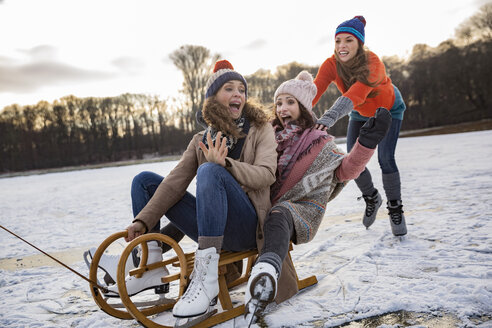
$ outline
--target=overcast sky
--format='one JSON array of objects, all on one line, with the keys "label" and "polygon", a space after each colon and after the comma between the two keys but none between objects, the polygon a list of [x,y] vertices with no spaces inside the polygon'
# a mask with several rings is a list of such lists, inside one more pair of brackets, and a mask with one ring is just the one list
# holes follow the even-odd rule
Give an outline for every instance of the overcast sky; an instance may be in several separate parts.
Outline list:
[{"label": "overcast sky", "polygon": [[338,24],[359,14],[366,18],[366,45],[380,56],[408,56],[415,44],[422,43],[434,46],[454,36],[455,28],[490,0],[371,0],[334,1],[322,0],[250,0],[246,1],[204,0],[181,0],[177,1],[149,0],[0,0],[0,108],[15,103],[23,105],[34,104],[41,100],[53,101],[70,94],[80,97],[97,96],[115,96],[127,92],[159,95],[163,100],[177,95],[182,83],[181,75],[169,59],[169,54],[184,44],[201,45],[229,60],[240,73],[247,75],[263,68],[275,71],[276,67],[295,61],[310,65],[318,65],[333,53],[335,28]]}]

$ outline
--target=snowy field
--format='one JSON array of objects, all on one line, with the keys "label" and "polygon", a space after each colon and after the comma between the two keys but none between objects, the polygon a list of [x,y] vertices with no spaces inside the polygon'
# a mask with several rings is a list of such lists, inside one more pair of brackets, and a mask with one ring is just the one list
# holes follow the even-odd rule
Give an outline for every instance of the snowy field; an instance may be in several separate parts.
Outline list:
[{"label": "snowy field", "polygon": [[[397,150],[397,161],[401,172],[403,199],[409,234],[401,239],[392,236],[386,210],[383,205],[374,225],[367,231],[360,222],[365,202],[356,200],[360,194],[352,181],[328,207],[325,219],[315,239],[309,244],[297,246],[292,254],[299,276],[316,275],[319,283],[281,304],[269,307],[264,321],[270,327],[331,327],[352,321],[402,310],[435,315],[452,314],[460,327],[492,327],[492,161],[492,131],[422,137],[401,138]],[[166,175],[176,162],[157,163],[0,179],[0,224],[65,262],[88,277],[88,270],[81,256],[85,249],[96,246],[110,234],[124,229],[131,220],[131,209],[129,189],[132,177],[145,169]],[[0,327],[139,327],[135,321],[116,319],[102,312],[93,301],[87,282],[44,256],[0,228]],[[381,175],[375,156],[369,164],[376,186],[382,191]],[[219,327],[246,327],[243,318],[224,323]],[[187,252],[196,248],[190,240],[185,240],[183,247]],[[381,327],[400,327],[396,325],[381,325]],[[416,324],[411,327],[427,327]]]}]

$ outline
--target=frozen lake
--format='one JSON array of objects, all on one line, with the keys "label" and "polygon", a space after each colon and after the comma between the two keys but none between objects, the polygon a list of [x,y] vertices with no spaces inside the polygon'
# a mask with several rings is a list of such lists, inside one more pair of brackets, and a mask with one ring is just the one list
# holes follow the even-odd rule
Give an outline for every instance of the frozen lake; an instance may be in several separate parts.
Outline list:
[{"label": "frozen lake", "polygon": [[[438,315],[450,314],[456,317],[461,327],[491,327],[492,304],[492,130],[468,133],[422,137],[403,138],[398,141],[397,160],[401,172],[403,200],[409,233],[402,239],[392,236],[385,207],[381,207],[375,224],[367,231],[360,222],[365,202],[356,200],[360,194],[354,182],[350,182],[337,198],[328,205],[326,215],[318,234],[310,244],[296,246],[292,255],[300,277],[316,274],[319,283],[282,304],[270,307],[265,319],[269,327],[329,327],[356,320],[402,310]],[[0,224],[44,250],[56,256],[84,275],[89,274],[81,255],[85,249],[96,246],[109,235],[126,227],[132,219],[129,188],[133,176],[145,169],[165,175],[175,166],[176,162],[155,163],[0,179]],[[138,323],[114,318],[100,311],[91,296],[88,283],[4,231],[0,230],[2,245],[0,249],[0,327],[137,327]],[[382,191],[381,175],[375,156],[369,165],[377,188]],[[242,317],[219,327],[245,327]],[[186,239],[182,246],[189,251],[195,248],[194,243]]]}]

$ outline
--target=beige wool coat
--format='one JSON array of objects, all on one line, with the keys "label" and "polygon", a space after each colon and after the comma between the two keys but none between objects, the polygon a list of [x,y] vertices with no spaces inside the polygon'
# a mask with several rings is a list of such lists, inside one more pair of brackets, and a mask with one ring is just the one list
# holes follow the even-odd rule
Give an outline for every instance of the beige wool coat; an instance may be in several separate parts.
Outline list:
[{"label": "beige wool coat", "polygon": [[[265,124],[261,127],[252,125],[246,138],[239,160],[226,158],[226,168],[239,183],[250,199],[257,213],[259,221],[262,227],[267,213],[271,206],[269,186],[275,181],[275,174],[277,162],[276,144],[273,129],[270,124]],[[204,130],[194,135],[176,167],[163,180],[148,203],[134,219],[143,222],[149,231],[164,216],[166,212],[184,196],[189,185],[195,176],[199,166],[207,161],[203,152],[199,146],[199,142],[203,140]]]},{"label": "beige wool coat", "polygon": [[[270,185],[274,183],[277,164],[276,144],[273,127],[267,123],[260,127],[252,124],[245,141],[239,160],[234,160],[226,157],[226,168],[239,183],[247,194],[255,209],[258,217],[258,224],[256,238],[259,251],[263,245],[263,224],[271,207],[270,196]],[[199,166],[207,161],[202,151],[199,147],[199,143],[203,138],[204,130],[193,137],[177,166],[165,177],[148,203],[135,219],[143,222],[149,231],[166,212],[184,196],[187,188],[195,176]],[[276,301],[280,302],[292,296],[298,291],[297,286],[295,269],[288,255],[284,261],[282,274],[279,281],[278,292]]]}]

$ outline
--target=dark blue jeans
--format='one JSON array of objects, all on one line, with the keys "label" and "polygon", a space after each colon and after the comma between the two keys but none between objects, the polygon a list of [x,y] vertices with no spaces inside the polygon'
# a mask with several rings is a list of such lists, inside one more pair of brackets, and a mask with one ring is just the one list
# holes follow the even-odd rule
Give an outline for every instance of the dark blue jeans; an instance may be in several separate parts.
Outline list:
[{"label": "dark blue jeans", "polygon": [[[395,151],[402,121],[394,118],[393,117],[390,128],[387,134],[378,145],[378,160],[383,176],[383,183],[388,199],[401,199],[399,171],[395,159]],[[354,145],[359,135],[360,129],[366,123],[363,121],[359,121],[350,119],[348,124],[347,137],[347,150],[350,152]],[[371,195],[375,189],[373,185],[371,176],[369,170],[366,168],[355,181],[363,195]]]},{"label": "dark blue jeans", "polygon": [[[196,197],[187,192],[182,199],[168,210],[165,215],[176,227],[192,239],[198,242],[198,236],[224,236],[223,243],[223,250],[238,251],[256,248],[257,214],[247,195],[238,183],[227,170],[218,164],[206,163],[199,167],[196,178],[197,184]],[[133,179],[131,191],[134,217],[144,208],[164,178],[152,172],[142,172]],[[150,230],[155,233],[160,231],[160,222]]]},{"label": "dark blue jeans", "polygon": [[[389,130],[387,134],[378,145],[377,151],[378,153],[378,161],[383,174],[388,174],[398,172],[398,168],[395,159],[395,151],[402,122],[401,120],[393,119]],[[347,150],[350,152],[354,145],[359,135],[360,129],[366,123],[363,121],[349,120],[347,135]]]}]

